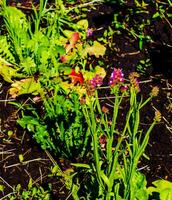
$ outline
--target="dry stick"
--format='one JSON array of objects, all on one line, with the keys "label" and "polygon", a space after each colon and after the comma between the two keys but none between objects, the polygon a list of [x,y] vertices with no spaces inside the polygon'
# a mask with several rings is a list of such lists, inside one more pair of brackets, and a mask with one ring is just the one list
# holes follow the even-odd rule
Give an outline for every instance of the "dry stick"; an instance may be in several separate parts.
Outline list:
[{"label": "dry stick", "polygon": [[100,3],[104,1],[101,0],[94,0],[90,2],[89,2],[79,5],[75,6],[68,10],[70,11],[76,8],[80,8],[90,6],[88,5],[92,5],[96,3]]},{"label": "dry stick", "polygon": [[21,145],[23,143],[25,135],[26,135],[26,131],[24,131],[21,139]]},{"label": "dry stick", "polygon": [[17,99],[4,99],[6,100],[0,99],[0,103],[3,102],[3,103],[8,102],[15,101]]},{"label": "dry stick", "polygon": [[6,200],[6,196],[7,197],[13,194],[18,193],[16,192],[12,192],[6,195],[0,199],[1,200],[5,199]]},{"label": "dry stick", "polygon": [[41,168],[39,166],[40,178],[42,184],[42,176],[43,178]]},{"label": "dry stick", "polygon": [[46,161],[49,159],[36,158],[38,159],[28,160],[30,161],[25,161],[21,163],[17,163],[12,165],[6,166],[5,169],[17,166],[21,165],[25,165],[32,162],[39,161]]},{"label": "dry stick", "polygon": [[172,24],[170,22],[163,13],[161,13],[163,17],[170,27],[172,30]]},{"label": "dry stick", "polygon": [[12,189],[14,188],[0,176],[0,178],[6,185]]},{"label": "dry stick", "polygon": [[38,184],[36,183],[40,181],[41,178],[41,183],[42,183],[42,180],[46,178],[48,175],[42,175],[42,177],[40,178],[39,176],[35,181],[34,180],[32,184],[34,184],[32,185]]},{"label": "dry stick", "polygon": [[25,169],[24,170],[31,180],[31,178],[32,178],[28,171]]},{"label": "dry stick", "polygon": [[[9,150],[6,151],[4,151],[0,152],[0,155],[8,154],[12,154],[14,153]],[[13,150],[15,150],[14,148]]]},{"label": "dry stick", "polygon": [[45,152],[50,160],[54,165],[57,165],[57,163],[51,155],[46,149]]},{"label": "dry stick", "polygon": [[12,155],[7,156],[7,157],[2,159],[0,162],[0,163],[3,162],[11,157],[15,156],[14,152]]},{"label": "dry stick", "polygon": [[31,152],[31,148],[29,148],[24,154],[23,152],[23,157],[27,154]]},{"label": "dry stick", "polygon": [[16,149],[11,149],[6,151],[0,152],[0,155],[2,155],[2,161],[0,161],[0,162],[4,161],[4,155],[7,154],[5,155],[12,154],[12,155],[6,157],[5,160],[10,157],[15,155],[15,153],[10,151],[14,151]]}]

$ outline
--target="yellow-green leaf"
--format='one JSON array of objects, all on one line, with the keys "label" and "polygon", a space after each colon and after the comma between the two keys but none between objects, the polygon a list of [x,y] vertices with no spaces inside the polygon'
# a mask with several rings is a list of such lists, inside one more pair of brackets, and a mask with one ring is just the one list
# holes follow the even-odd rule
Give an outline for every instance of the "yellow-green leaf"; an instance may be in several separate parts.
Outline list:
[{"label": "yellow-green leaf", "polygon": [[43,92],[43,88],[42,90],[41,85],[39,81],[38,80],[36,81],[35,82],[34,77],[29,78],[23,79],[19,81],[15,81],[11,86],[12,86],[9,90],[9,94],[14,98],[15,98],[20,95],[27,94],[38,95],[38,94]]},{"label": "yellow-green leaf", "polygon": [[78,20],[77,24],[79,27],[79,28],[87,30],[88,28],[88,20],[84,19],[79,21]]},{"label": "yellow-green leaf", "polygon": [[105,69],[99,66],[96,66],[95,69],[95,74],[99,74],[103,79],[106,75],[106,73]]},{"label": "yellow-green leaf", "polygon": [[19,161],[22,162],[23,162],[24,158],[22,154],[19,154]]},{"label": "yellow-green leaf", "polygon": [[6,82],[12,83],[13,81],[12,82],[12,77],[16,76],[17,72],[17,70],[12,67],[13,65],[4,60],[5,59],[0,58],[0,74]]},{"label": "yellow-green leaf", "polygon": [[99,56],[104,56],[106,49],[107,48],[98,42],[96,41],[95,40],[92,46],[88,46],[85,50],[85,54],[89,54],[91,57],[93,55],[97,58],[101,57]]}]

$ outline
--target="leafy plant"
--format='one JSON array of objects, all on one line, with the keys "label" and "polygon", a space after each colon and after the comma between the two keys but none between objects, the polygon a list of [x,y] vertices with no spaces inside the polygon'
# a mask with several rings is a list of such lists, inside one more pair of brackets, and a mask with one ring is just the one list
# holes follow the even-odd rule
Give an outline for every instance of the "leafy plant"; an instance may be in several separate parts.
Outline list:
[{"label": "leafy plant", "polygon": [[[33,186],[32,181],[32,179],[30,179],[28,184],[28,188],[26,189],[22,189],[21,185],[19,183],[15,188],[14,186],[13,192],[8,195],[5,196],[6,199],[7,197],[11,200],[20,199],[27,200],[32,199],[43,200],[41,199],[46,200],[50,200],[51,198],[50,189],[46,190],[43,187],[39,186],[40,187]],[[3,197],[2,199],[4,199]]]},{"label": "leafy plant", "polygon": [[[150,133],[155,125],[160,119],[160,114],[158,111],[152,123],[144,135],[142,130],[139,130],[140,120],[140,111],[158,92],[158,88],[155,87],[150,94],[150,96],[147,100],[143,101],[143,99],[138,100],[137,94],[140,90],[136,72],[130,75],[130,84],[128,85],[124,84],[123,73],[118,69],[114,69],[109,83],[111,87],[111,91],[114,96],[113,109],[113,115],[111,119],[108,119],[108,115],[109,110],[105,107],[101,107],[96,89],[92,94],[95,96],[90,96],[90,101],[88,105],[82,105],[84,115],[89,128],[89,131],[92,137],[92,144],[95,166],[95,171],[96,175],[95,180],[98,184],[97,191],[98,195],[98,199],[148,199],[148,193],[146,189],[146,179],[141,173],[137,171],[137,166],[140,158],[143,154],[148,143]],[[129,109],[127,113],[125,122],[121,124],[122,126],[121,130],[118,130],[116,126],[119,121],[120,106],[124,100],[125,95],[129,96]]]},{"label": "leafy plant", "polygon": [[149,194],[158,193],[159,195],[159,199],[162,200],[170,200],[172,197],[172,183],[166,180],[157,180],[152,183],[154,186],[155,187],[151,186],[148,189]]}]

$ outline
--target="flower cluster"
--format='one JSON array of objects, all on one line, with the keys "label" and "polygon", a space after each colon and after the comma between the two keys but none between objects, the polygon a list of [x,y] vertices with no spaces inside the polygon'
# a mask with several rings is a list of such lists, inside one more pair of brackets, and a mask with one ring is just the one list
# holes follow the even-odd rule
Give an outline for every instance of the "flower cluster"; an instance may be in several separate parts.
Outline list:
[{"label": "flower cluster", "polygon": [[155,118],[154,116],[155,121],[160,122],[161,120],[161,114],[159,110],[156,110],[155,113]]},{"label": "flower cluster", "polygon": [[98,74],[96,74],[95,77],[90,80],[90,84],[94,87],[92,88],[96,88],[98,85],[98,87],[102,85],[103,83],[103,77],[102,77]]},{"label": "flower cluster", "polygon": [[122,71],[122,69],[120,69],[114,68],[113,72],[112,72],[110,77],[109,84],[111,86],[118,84],[120,84],[124,82],[124,75]]},{"label": "flower cluster", "polygon": [[153,86],[151,93],[149,94],[153,97],[156,97],[157,96],[159,92],[159,89],[156,85],[154,88]]}]

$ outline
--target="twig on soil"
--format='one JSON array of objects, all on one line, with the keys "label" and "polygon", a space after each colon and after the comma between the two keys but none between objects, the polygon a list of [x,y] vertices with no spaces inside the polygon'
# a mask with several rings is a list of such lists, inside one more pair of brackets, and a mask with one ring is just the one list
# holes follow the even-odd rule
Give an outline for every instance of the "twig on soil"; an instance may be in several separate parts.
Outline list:
[{"label": "twig on soil", "polygon": [[146,168],[148,168],[148,165],[145,165],[145,166],[138,168],[137,171],[140,171]]},{"label": "twig on soil", "polygon": [[17,149],[11,149],[9,150],[8,150],[0,152],[0,155],[8,154],[12,154],[14,153],[10,151],[13,151]]},{"label": "twig on soil", "polygon": [[13,194],[14,194],[18,192],[12,192],[6,195],[0,199],[1,200],[5,199],[6,200],[6,197],[8,197]]},{"label": "twig on soil", "polygon": [[13,154],[8,156],[0,161],[0,163],[3,162],[11,157],[15,156],[14,152]]},{"label": "twig on soil", "polygon": [[43,178],[41,168],[39,166],[40,178],[42,184],[42,176]]},{"label": "twig on soil", "polygon": [[57,163],[51,155],[46,149],[45,152],[50,160],[54,165],[57,165]]},{"label": "twig on soil", "polygon": [[14,188],[6,181],[0,176],[0,178],[6,185],[12,189]]},{"label": "twig on soil", "polygon": [[23,152],[23,157],[27,154],[31,152],[31,148],[29,148],[24,154]]},{"label": "twig on soil", "polygon": [[90,5],[94,5],[96,3],[101,3],[104,1],[100,0],[93,0],[93,1],[81,4],[73,7],[69,9],[69,12],[77,8],[79,8],[86,7]]},{"label": "twig on soil", "polygon": [[23,170],[25,171],[29,178],[30,180],[32,178],[28,171],[25,169]]},{"label": "twig on soil", "polygon": [[27,131],[24,131],[21,139],[21,145],[23,143],[26,132]]},{"label": "twig on soil", "polygon": [[5,167],[5,169],[18,166],[21,165],[25,165],[32,162],[39,161],[47,161],[48,159],[37,158],[37,159],[30,160],[19,163],[18,163],[11,165]]},{"label": "twig on soil", "polygon": [[41,177],[38,177],[35,181],[34,180],[32,184],[34,185],[37,184],[38,181],[39,183],[40,179],[42,184],[43,179],[44,179],[49,175],[45,175]]},{"label": "twig on soil", "polygon": [[15,99],[4,99],[6,100],[0,99],[0,104],[2,102],[3,103],[13,101],[17,100]]},{"label": "twig on soil", "polygon": [[140,51],[137,51],[133,52],[129,52],[123,53],[119,54],[121,55],[117,54],[118,57],[122,57],[122,58],[126,56],[131,56],[136,55],[140,53]]},{"label": "twig on soil", "polygon": [[139,81],[139,84],[152,82],[152,80],[150,78],[149,80]]}]

